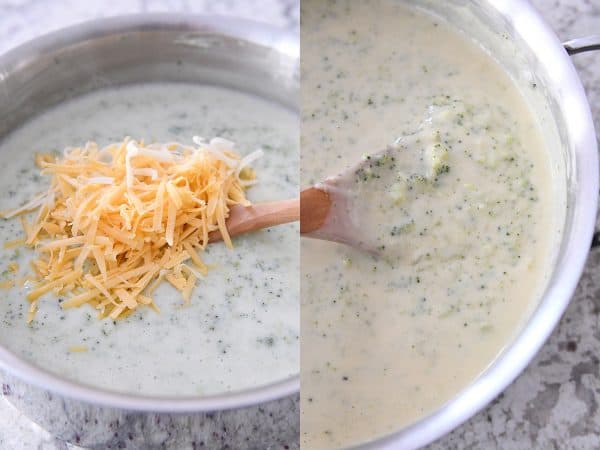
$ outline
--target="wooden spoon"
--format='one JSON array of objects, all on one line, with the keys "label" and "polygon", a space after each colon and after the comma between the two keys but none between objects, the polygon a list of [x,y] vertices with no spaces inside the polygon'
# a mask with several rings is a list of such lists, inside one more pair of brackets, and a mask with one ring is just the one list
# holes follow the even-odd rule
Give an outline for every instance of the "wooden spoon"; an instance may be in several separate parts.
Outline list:
[{"label": "wooden spoon", "polygon": [[[322,184],[308,188],[302,191],[299,199],[293,199],[264,203],[259,203],[248,206],[234,205],[230,210],[229,217],[226,222],[229,234],[233,236],[257,230],[300,220],[300,232],[303,236],[339,242],[371,252],[375,249],[367,246],[363,240],[358,238],[359,234],[351,225],[347,217],[347,203],[342,193],[331,189],[333,185],[327,180]],[[221,233],[217,230],[209,234],[209,241],[214,242],[222,239]]]},{"label": "wooden spoon", "polygon": [[[318,184],[303,190],[300,194],[300,198],[264,203],[259,203],[249,206],[233,205],[226,223],[231,237],[244,233],[300,220],[300,232],[302,236],[346,244],[373,254],[379,254],[379,248],[375,237],[365,230],[360,215],[369,208],[363,201],[357,201],[357,193],[361,189],[356,183],[356,178],[364,175],[365,171],[370,171],[376,166],[380,169],[382,160],[391,158],[398,150],[394,147],[389,147],[384,150],[367,157],[351,168]],[[222,239],[220,232],[214,231],[209,236],[209,241],[214,242]]]},{"label": "wooden spoon", "polygon": [[[292,222],[299,220],[300,212],[299,199],[289,199],[286,200],[253,204],[249,206],[235,205],[230,208],[229,216],[226,222],[227,228],[231,237],[241,234],[261,229]],[[218,231],[214,231],[209,234],[209,242],[213,242],[222,240],[222,234]]]},{"label": "wooden spoon", "polygon": [[[331,204],[328,193],[316,187],[311,187],[301,192],[300,199],[294,199],[254,204],[249,206],[235,205],[230,208],[229,217],[226,222],[228,231],[231,237],[241,234],[257,230],[300,220],[301,234],[316,234],[321,226],[325,223]],[[214,231],[209,234],[209,241],[214,242],[222,240],[220,231]]]},{"label": "wooden spoon", "polygon": [[[347,237],[339,236],[339,233],[328,218],[330,214],[332,203],[330,193],[320,187],[314,186],[301,191],[300,199],[294,199],[254,204],[249,206],[235,205],[230,208],[229,217],[226,222],[228,231],[231,237],[257,230],[300,220],[300,233],[305,236],[347,243]],[[214,242],[222,240],[221,232],[214,231],[209,234],[209,242]]]}]

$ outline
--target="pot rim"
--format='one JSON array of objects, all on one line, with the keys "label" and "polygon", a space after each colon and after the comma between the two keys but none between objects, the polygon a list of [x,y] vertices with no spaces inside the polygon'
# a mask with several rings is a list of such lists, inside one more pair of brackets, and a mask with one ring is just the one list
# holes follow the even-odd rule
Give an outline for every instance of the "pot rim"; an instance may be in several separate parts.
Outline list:
[{"label": "pot rim", "polygon": [[351,448],[356,449],[387,450],[420,448],[448,433],[469,419],[485,407],[514,381],[532,360],[553,331],[570,302],[584,268],[595,226],[598,200],[598,149],[592,116],[588,100],[574,65],[554,31],[527,0],[488,0],[489,4],[512,23],[517,33],[538,53],[545,66],[561,69],[552,74],[553,82],[563,90],[570,115],[565,116],[566,127],[573,142],[575,164],[571,189],[574,193],[573,220],[569,234],[565,231],[561,239],[566,250],[557,262],[554,273],[542,298],[530,317],[508,347],[486,368],[480,376],[443,406],[431,414],[398,431]]},{"label": "pot rim", "polygon": [[[116,33],[149,30],[167,30],[187,32],[200,30],[230,37],[256,45],[271,48],[294,60],[299,60],[299,42],[293,32],[267,24],[234,17],[215,15],[171,13],[144,13],[123,15],[89,21],[67,27],[39,36],[0,55],[0,83],[9,72],[40,56],[79,42],[95,39]],[[300,378],[299,374],[265,385],[243,390],[201,397],[189,396],[147,396],[115,392],[82,384],[54,374],[22,359],[0,344],[0,368],[29,384],[72,399],[107,407],[136,411],[176,413],[193,412],[208,412],[253,406],[297,394],[300,388]]]}]

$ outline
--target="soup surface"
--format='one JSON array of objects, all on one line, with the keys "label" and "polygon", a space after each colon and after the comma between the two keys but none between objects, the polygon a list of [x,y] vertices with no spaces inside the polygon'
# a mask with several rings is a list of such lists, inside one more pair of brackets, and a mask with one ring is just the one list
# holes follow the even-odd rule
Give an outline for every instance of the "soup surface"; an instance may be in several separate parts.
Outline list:
[{"label": "soup surface", "polygon": [[[239,390],[283,379],[299,371],[298,229],[296,225],[285,225],[234,239],[234,250],[229,250],[221,243],[210,245],[204,257],[213,267],[206,278],[198,281],[189,306],[182,306],[181,294],[165,282],[154,295],[161,314],[144,307],[124,320],[97,320],[95,311],[89,306],[61,311],[57,296],[48,295],[39,302],[39,309],[31,326],[26,324],[28,305],[25,299],[27,287],[4,291],[0,305],[0,343],[36,365],[82,383],[117,391],[150,395],[206,395]],[[262,147],[265,155],[253,164],[258,176],[258,184],[248,190],[250,201],[275,200],[297,196],[297,117],[287,110],[242,93],[209,86],[174,84],[147,84],[102,90],[60,105],[29,122],[6,138],[0,145],[0,161],[3,171],[0,187],[5,194],[0,201],[0,208],[7,209],[20,205],[39,191],[45,190],[48,182],[34,164],[34,152],[51,152],[92,140],[101,145],[119,141],[126,136],[151,142],[179,141],[190,145],[193,134],[207,137],[220,136],[236,142],[238,151],[242,156]],[[2,251],[2,280],[14,277],[6,268],[13,261],[18,261],[20,274],[26,274],[33,252],[26,249]],[[19,220],[0,221],[0,239],[4,242],[22,236]],[[72,352],[73,347],[86,351]]]},{"label": "soup surface", "polygon": [[342,245],[308,239],[301,242],[302,341],[301,370],[302,441],[306,448],[321,449],[352,445],[397,430],[441,406],[480,374],[502,350],[539,298],[550,268],[551,246],[559,231],[552,195],[551,172],[538,124],[512,80],[483,50],[440,19],[390,0],[369,0],[360,2],[307,0],[302,5],[302,76],[301,185],[308,186],[353,166],[367,155],[393,144],[395,158],[377,158],[347,179],[363,208],[354,217],[355,224],[374,236],[385,257],[373,257]]}]

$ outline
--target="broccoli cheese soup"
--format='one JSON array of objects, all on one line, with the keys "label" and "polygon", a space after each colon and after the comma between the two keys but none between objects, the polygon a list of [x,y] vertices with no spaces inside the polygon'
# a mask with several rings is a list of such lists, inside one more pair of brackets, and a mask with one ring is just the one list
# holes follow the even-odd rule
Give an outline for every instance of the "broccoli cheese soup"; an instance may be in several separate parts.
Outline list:
[{"label": "broccoli cheese soup", "polygon": [[[74,301],[71,294],[49,292],[36,300],[38,310],[30,324],[26,323],[30,306],[26,298],[37,285],[29,281],[12,285],[12,280],[31,275],[35,250],[24,247],[5,248],[2,253],[2,282],[12,287],[5,289],[0,302],[0,343],[29,362],[72,380],[113,391],[150,395],[202,396],[245,389],[285,379],[299,372],[298,235],[297,226],[291,224],[234,238],[233,249],[228,249],[221,243],[208,245],[202,257],[209,268],[205,276],[199,275],[188,302],[168,282],[163,282],[152,295],[160,312],[144,307],[123,318],[97,318],[99,312],[89,305],[66,309],[60,306]],[[288,198],[297,195],[297,117],[286,109],[243,93],[211,86],[157,83],[144,85],[131,85],[97,91],[59,105],[27,123],[5,138],[0,145],[0,159],[5,175],[0,182],[4,193],[0,208],[4,210],[20,206],[37,193],[48,191],[49,177],[36,168],[34,154],[38,152],[61,155],[66,147],[83,147],[87,141],[95,141],[101,146],[120,141],[127,136],[150,143],[177,141],[192,145],[192,135],[227,138],[237,143],[236,150],[243,156],[262,148],[263,156],[252,164],[256,174],[256,184],[248,188],[247,197],[254,202]],[[24,236],[19,220],[1,220],[0,235],[5,243]],[[114,178],[102,176],[91,181],[111,184]],[[153,169],[141,168],[137,176],[147,176]],[[104,225],[99,224],[98,235],[106,232]]]},{"label": "broccoli cheese soup", "polygon": [[[368,163],[346,180],[363,209],[356,211],[357,228],[374,235],[381,250],[395,248],[390,257],[373,256],[339,244],[303,238],[301,245],[302,344],[301,351],[301,440],[306,449],[327,449],[355,445],[399,429],[440,407],[478,376],[503,349],[540,296],[547,279],[553,243],[559,229],[552,193],[551,171],[539,125],[514,82],[484,50],[440,19],[392,0],[329,1],[306,0],[302,5],[301,185],[308,186],[356,165],[361,158]],[[388,146],[394,147],[394,157],[369,155]]]}]

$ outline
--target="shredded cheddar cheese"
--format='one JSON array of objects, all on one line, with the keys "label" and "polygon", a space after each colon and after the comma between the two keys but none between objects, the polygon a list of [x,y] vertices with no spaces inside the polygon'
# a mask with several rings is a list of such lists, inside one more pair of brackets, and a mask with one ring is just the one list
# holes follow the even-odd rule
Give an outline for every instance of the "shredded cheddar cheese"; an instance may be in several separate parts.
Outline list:
[{"label": "shredded cheddar cheese", "polygon": [[0,214],[4,218],[20,216],[25,234],[25,239],[5,243],[5,248],[23,245],[35,248],[36,256],[31,265],[36,281],[34,288],[26,295],[31,304],[27,321],[32,322],[39,297],[51,292],[68,297],[61,303],[63,309],[89,304],[98,310],[100,318],[109,317],[113,319],[126,316],[141,305],[160,311],[151,295],[163,279],[181,291],[185,303],[189,302],[196,281],[207,274],[209,268],[200,257],[209,240],[209,233],[218,229],[227,247],[233,246],[225,224],[232,204],[250,204],[245,195],[246,188],[255,182],[255,172],[248,166],[263,153],[259,150],[243,158],[234,152],[232,142],[217,137],[208,142],[194,136],[195,147],[174,143],[146,145],[128,138],[100,149],[95,143],[89,142],[83,147],[67,148],[59,158],[42,153],[35,157],[42,173],[51,176],[50,188],[15,210]]},{"label": "shredded cheddar cheese", "polygon": [[15,284],[14,280],[3,280],[5,281],[0,281],[0,288],[8,289],[9,288],[13,287]]},{"label": "shredded cheddar cheese", "polygon": [[83,353],[88,351],[88,349],[86,346],[82,345],[75,345],[68,348],[69,352],[74,353]]}]

